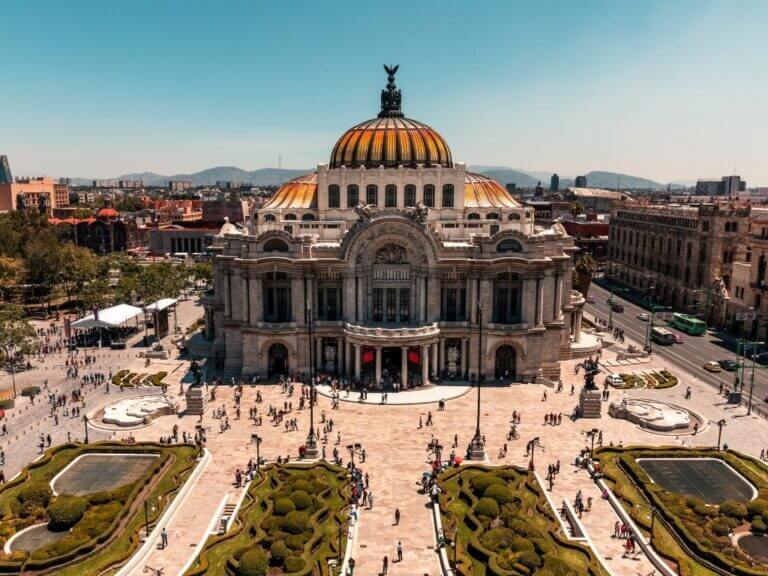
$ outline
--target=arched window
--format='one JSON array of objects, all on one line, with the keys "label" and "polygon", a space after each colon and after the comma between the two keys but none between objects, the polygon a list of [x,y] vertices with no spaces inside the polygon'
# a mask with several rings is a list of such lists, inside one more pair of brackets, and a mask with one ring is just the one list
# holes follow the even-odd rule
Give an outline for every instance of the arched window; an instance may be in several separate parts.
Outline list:
[{"label": "arched window", "polygon": [[268,214],[264,216],[264,220],[267,221],[271,222],[276,220],[275,216],[272,214]]},{"label": "arched window", "polygon": [[518,241],[514,239],[509,238],[500,242],[497,246],[497,252],[522,252],[522,246]]},{"label": "arched window", "polygon": [[303,215],[302,216],[302,221],[315,221],[316,219],[314,215],[315,214],[307,213]]},{"label": "arched window", "polygon": [[296,215],[294,214],[287,214],[282,218],[285,220],[290,220],[292,221],[297,219]]},{"label": "arched window", "polygon": [[328,208],[340,208],[340,189],[338,185],[333,184],[328,187]]},{"label": "arched window", "polygon": [[480,218],[479,214],[475,213],[470,213],[467,217],[468,220],[479,220]]},{"label": "arched window", "polygon": [[409,184],[404,187],[404,203],[405,207],[414,207],[416,204],[416,189],[415,185]]},{"label": "arched window", "polygon": [[374,205],[374,206],[378,204],[378,190],[376,185],[371,184],[366,187],[366,204],[370,205]]},{"label": "arched window", "polygon": [[347,207],[352,208],[356,207],[359,203],[359,187],[353,184],[348,186],[347,187]]},{"label": "arched window", "polygon": [[497,213],[490,213],[486,215],[486,219],[491,220],[499,220],[499,214]]},{"label": "arched window", "polygon": [[282,240],[275,238],[266,241],[263,246],[263,252],[288,252],[289,248],[287,244]]},{"label": "arched window", "polygon": [[442,207],[447,208],[454,208],[454,188],[452,184],[444,184],[442,190]]},{"label": "arched window", "polygon": [[389,208],[393,208],[397,207],[397,187],[391,184],[385,186],[385,207]]},{"label": "arched window", "polygon": [[519,213],[513,212],[515,213],[510,213],[508,216],[508,220],[514,220],[519,221],[521,218]]},{"label": "arched window", "polygon": [[423,204],[428,207],[434,207],[435,203],[435,187],[430,184],[426,184],[423,189]]}]

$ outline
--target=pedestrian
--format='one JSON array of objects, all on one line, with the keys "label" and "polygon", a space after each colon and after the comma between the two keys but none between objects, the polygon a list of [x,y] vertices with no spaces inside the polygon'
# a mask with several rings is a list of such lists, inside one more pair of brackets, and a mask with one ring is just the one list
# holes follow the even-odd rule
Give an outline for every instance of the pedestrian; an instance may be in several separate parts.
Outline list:
[{"label": "pedestrian", "polygon": [[168,535],[165,527],[163,527],[161,533],[161,545],[162,549],[166,548],[168,544]]},{"label": "pedestrian", "polygon": [[403,547],[401,541],[398,541],[397,548],[397,554],[398,562],[402,562],[403,556]]},{"label": "pedestrian", "polygon": [[382,573],[383,575],[387,575],[388,573],[388,557],[385,555],[383,558],[383,564]]},{"label": "pedestrian", "polygon": [[[396,508],[394,518],[395,516],[395,520],[394,525],[399,525],[400,519],[400,512],[399,508]],[[4,460],[4,452],[3,454],[3,462]]]}]

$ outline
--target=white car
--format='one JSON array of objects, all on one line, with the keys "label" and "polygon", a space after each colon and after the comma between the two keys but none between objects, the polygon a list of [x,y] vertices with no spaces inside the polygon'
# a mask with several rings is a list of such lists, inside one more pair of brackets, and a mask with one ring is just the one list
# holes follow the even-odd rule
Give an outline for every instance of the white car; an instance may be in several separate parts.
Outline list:
[{"label": "white car", "polygon": [[650,320],[650,316],[647,312],[641,312],[637,314],[637,319],[638,319],[642,321],[647,322]]},{"label": "white car", "polygon": [[624,384],[623,380],[619,374],[609,374],[606,376],[605,383],[615,387],[620,386]]}]

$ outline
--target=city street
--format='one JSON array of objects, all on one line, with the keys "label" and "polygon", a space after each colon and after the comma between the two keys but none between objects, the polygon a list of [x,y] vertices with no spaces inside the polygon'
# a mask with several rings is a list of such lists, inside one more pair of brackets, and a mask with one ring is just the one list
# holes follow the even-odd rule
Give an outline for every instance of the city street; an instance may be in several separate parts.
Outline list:
[{"label": "city street", "polygon": [[[710,373],[703,368],[704,363],[725,359],[736,360],[736,354],[726,346],[722,339],[709,332],[703,336],[692,336],[670,326],[664,321],[656,320],[655,324],[683,336],[684,343],[665,346],[653,342],[653,350],[655,355],[678,365],[694,375],[697,379],[717,387],[722,383],[727,386],[732,386],[737,372]],[[637,313],[648,311],[622,298],[617,290],[613,297],[624,306],[624,313],[613,313],[613,326],[624,329],[626,337],[642,345],[645,345],[648,323],[637,318]],[[609,320],[609,313],[607,301],[610,296],[609,291],[593,283],[590,288],[590,295],[595,298],[595,302],[585,304],[585,315],[591,320],[595,318]],[[768,374],[765,367],[755,363],[753,402],[763,408],[768,408],[765,400],[768,395]],[[752,366],[751,360],[747,359],[744,370],[744,377],[746,384],[744,391],[745,395],[749,394],[750,375]]]}]

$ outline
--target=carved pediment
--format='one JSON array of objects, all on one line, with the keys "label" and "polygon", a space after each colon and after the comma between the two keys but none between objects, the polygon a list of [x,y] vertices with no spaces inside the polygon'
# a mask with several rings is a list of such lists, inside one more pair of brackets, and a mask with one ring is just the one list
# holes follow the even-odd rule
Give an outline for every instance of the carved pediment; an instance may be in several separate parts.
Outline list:
[{"label": "carved pediment", "polygon": [[401,264],[407,264],[409,263],[406,249],[400,245],[394,244],[387,244],[376,252],[373,262],[375,264],[384,264],[388,265]]}]

